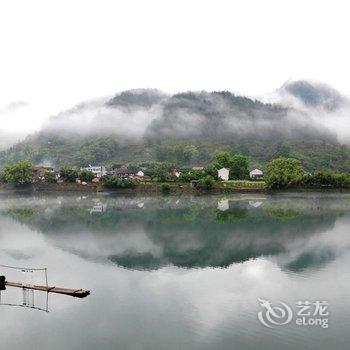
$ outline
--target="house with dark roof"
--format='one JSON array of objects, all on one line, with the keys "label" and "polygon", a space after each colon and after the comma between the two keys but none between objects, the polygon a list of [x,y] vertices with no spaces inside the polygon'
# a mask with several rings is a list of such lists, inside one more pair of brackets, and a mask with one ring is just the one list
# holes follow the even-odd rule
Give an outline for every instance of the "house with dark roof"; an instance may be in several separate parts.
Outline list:
[{"label": "house with dark roof", "polygon": [[54,172],[54,169],[52,167],[42,166],[35,166],[34,169],[34,179],[38,180],[42,180],[47,172]]}]

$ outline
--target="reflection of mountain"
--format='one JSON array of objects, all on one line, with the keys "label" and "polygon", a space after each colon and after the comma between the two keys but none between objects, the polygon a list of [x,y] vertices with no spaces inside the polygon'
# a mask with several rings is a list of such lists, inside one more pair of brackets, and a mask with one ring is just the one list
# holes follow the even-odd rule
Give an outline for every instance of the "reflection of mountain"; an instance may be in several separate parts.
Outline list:
[{"label": "reflection of mountain", "polygon": [[297,257],[297,258],[286,265],[286,269],[296,272],[300,272],[307,269],[312,268],[318,268],[327,264],[332,261],[336,258],[336,253],[329,249],[320,249],[322,250],[308,251],[304,252]]},{"label": "reflection of mountain", "polygon": [[[286,252],[296,246],[302,246],[314,235],[331,230],[337,217],[350,207],[346,196],[343,200],[324,197],[307,197],[293,199],[281,196],[260,198],[263,203],[258,209],[249,205],[253,198],[228,199],[228,209],[223,212],[217,209],[218,197],[199,197],[193,202],[190,197],[176,198],[169,197],[145,198],[103,198],[107,209],[99,213],[91,213],[91,209],[97,202],[64,200],[57,204],[56,200],[41,202],[36,200],[37,206],[20,204],[7,210],[5,214],[43,233],[53,244],[73,253],[91,259],[107,259],[121,266],[132,269],[154,269],[168,265],[172,265],[189,268],[210,266],[215,267],[226,267],[236,262],[240,262],[261,256],[269,256]],[[311,257],[306,254],[286,266],[291,270],[300,271],[309,266],[320,265],[328,256]],[[140,201],[146,204],[141,208],[137,205]]]}]

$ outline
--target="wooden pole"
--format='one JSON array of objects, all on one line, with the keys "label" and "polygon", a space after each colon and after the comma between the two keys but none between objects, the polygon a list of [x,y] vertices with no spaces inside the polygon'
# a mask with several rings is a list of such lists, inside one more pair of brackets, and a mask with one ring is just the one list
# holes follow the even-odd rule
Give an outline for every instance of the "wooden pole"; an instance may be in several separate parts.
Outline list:
[{"label": "wooden pole", "polygon": [[80,298],[84,298],[89,295],[90,295],[90,291],[89,290],[79,289],[71,289],[56,287],[52,287],[36,285],[24,285],[21,283],[14,282],[10,282],[6,281],[5,286],[13,287],[18,288],[28,289],[41,291],[49,293],[53,293],[71,296]]}]

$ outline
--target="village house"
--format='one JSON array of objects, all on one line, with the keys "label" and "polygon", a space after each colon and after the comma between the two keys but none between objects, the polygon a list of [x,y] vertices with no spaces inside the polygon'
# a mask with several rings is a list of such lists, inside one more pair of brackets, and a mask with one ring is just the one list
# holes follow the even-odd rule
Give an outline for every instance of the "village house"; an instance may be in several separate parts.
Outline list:
[{"label": "village house", "polygon": [[140,170],[136,173],[136,177],[137,176],[141,178],[145,176],[144,172],[141,170]]},{"label": "village house", "polygon": [[222,168],[218,170],[218,178],[225,181],[229,180],[229,174],[230,170],[226,168]]},{"label": "village house", "polygon": [[262,171],[258,169],[255,169],[249,172],[249,174],[250,178],[253,179],[259,179],[263,178],[263,171]]},{"label": "village house", "polygon": [[100,178],[106,175],[107,174],[106,167],[104,166],[94,166],[90,165],[87,167],[83,169],[90,171],[98,178]]},{"label": "village house", "polygon": [[112,165],[110,169],[113,171],[111,172],[114,172],[122,168],[126,168],[126,166],[122,164],[118,163],[113,165]]},{"label": "village house", "polygon": [[113,164],[111,167],[111,169],[114,170],[112,171],[117,170],[121,168],[126,167],[122,164],[116,163],[118,164]]},{"label": "village house", "polygon": [[38,180],[42,180],[47,172],[54,172],[54,169],[52,167],[42,166],[35,166],[34,169],[34,179]]},{"label": "village house", "polygon": [[170,173],[171,176],[179,177],[181,173],[178,171],[179,170],[175,168],[171,170]]}]

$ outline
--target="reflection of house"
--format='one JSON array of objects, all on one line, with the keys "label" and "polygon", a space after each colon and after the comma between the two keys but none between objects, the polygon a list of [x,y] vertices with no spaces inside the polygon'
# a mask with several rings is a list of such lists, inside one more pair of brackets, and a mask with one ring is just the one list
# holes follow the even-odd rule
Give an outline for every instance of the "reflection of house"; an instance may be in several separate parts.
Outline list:
[{"label": "reflection of house", "polygon": [[222,168],[218,170],[218,178],[226,181],[229,179],[229,169],[225,168]]},{"label": "reflection of house", "polygon": [[89,167],[87,167],[84,169],[90,171],[98,178],[100,178],[106,175],[107,173],[105,166],[93,166],[89,165]]},{"label": "reflection of house", "polygon": [[229,203],[228,199],[223,199],[218,202],[218,204],[217,209],[221,211],[225,211],[229,209]]},{"label": "reflection of house", "polygon": [[34,168],[34,178],[37,179],[43,179],[46,173],[48,172],[52,172],[54,171],[52,167],[41,166],[37,166],[35,167]]},{"label": "reflection of house", "polygon": [[264,202],[258,201],[249,201],[249,205],[255,208],[260,207],[263,203]]},{"label": "reflection of house", "polygon": [[90,211],[90,215],[92,213],[100,213],[105,212],[107,208],[107,204],[98,203],[94,205]]},{"label": "reflection of house", "polygon": [[255,179],[259,179],[263,178],[263,171],[262,171],[258,169],[255,169],[249,172],[249,174],[250,178]]}]

